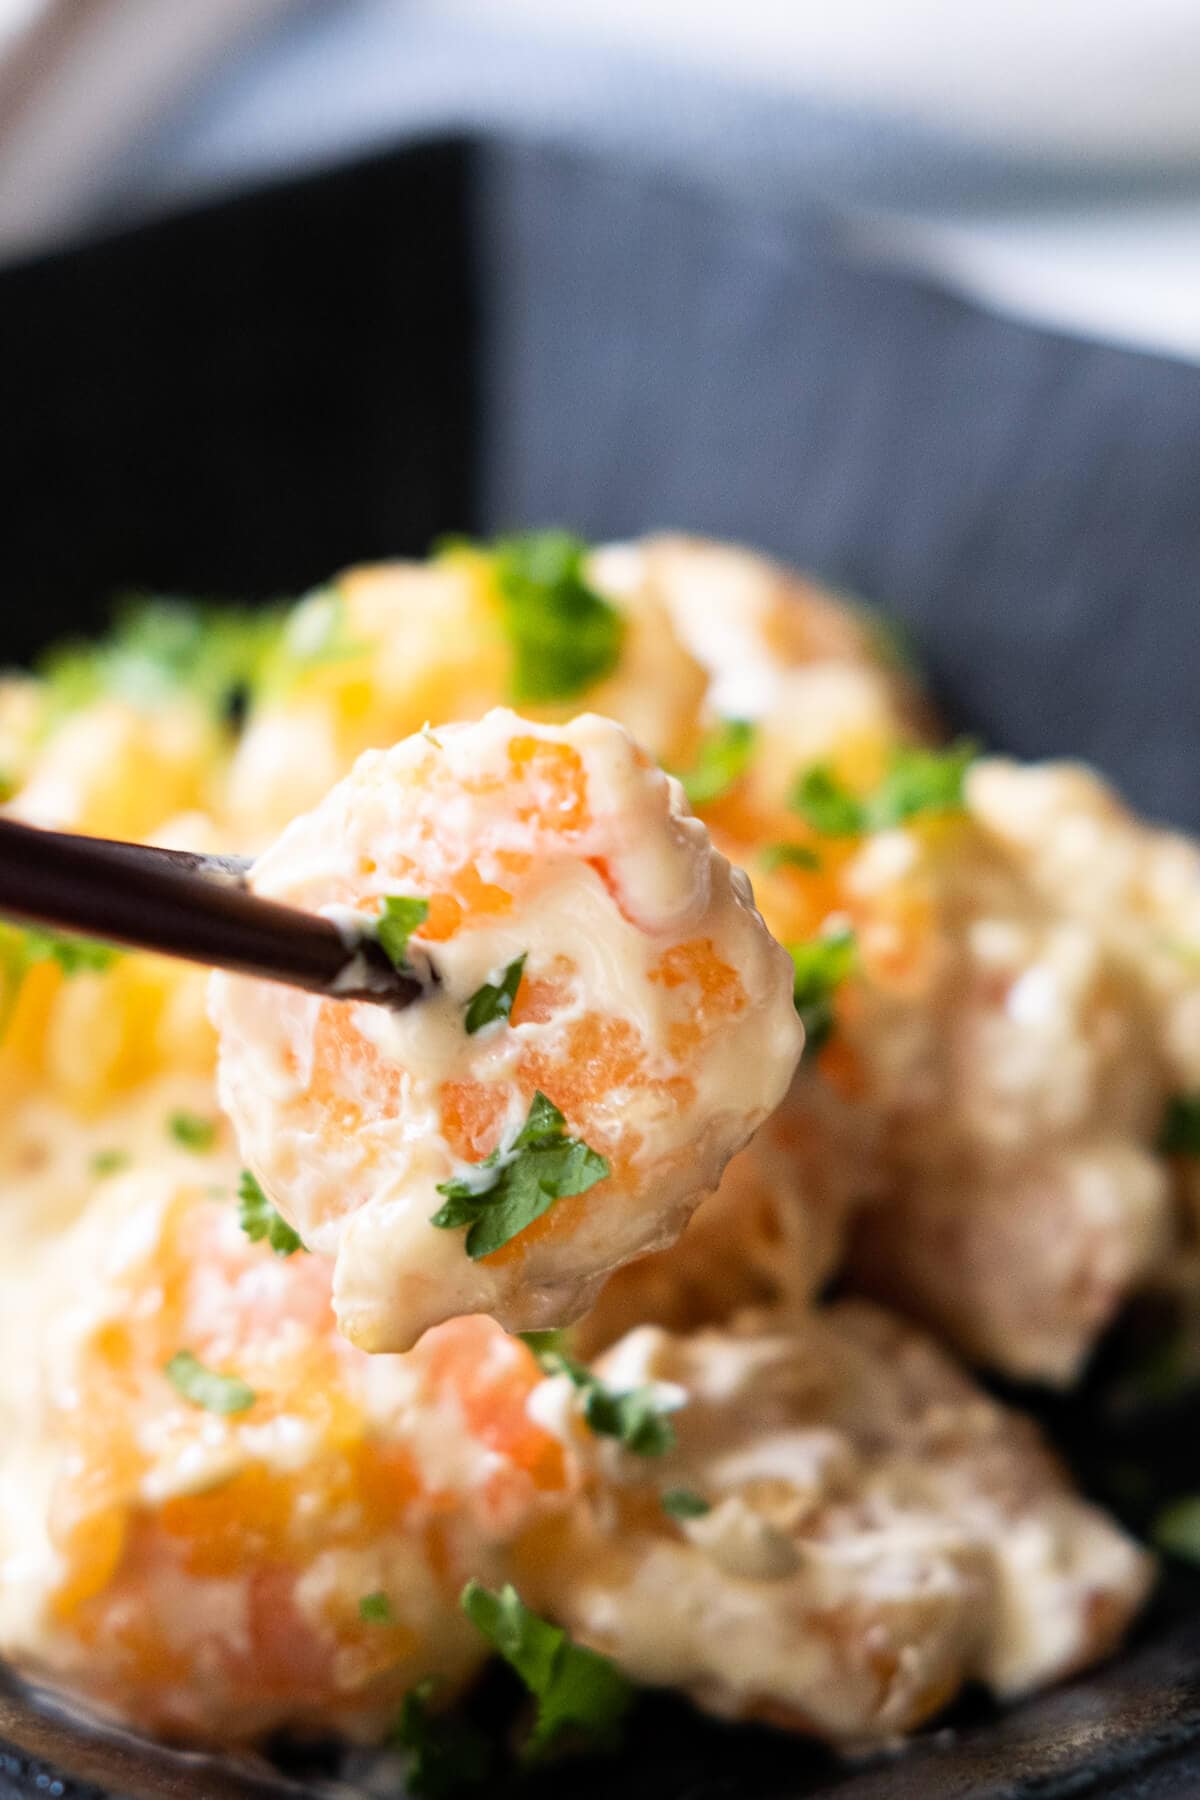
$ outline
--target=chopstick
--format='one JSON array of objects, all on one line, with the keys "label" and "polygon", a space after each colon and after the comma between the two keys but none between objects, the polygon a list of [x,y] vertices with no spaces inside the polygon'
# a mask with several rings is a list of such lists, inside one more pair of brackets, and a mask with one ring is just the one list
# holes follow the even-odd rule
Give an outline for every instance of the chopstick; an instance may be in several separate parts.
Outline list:
[{"label": "chopstick", "polygon": [[373,937],[352,938],[327,918],[253,895],[244,885],[248,862],[234,857],[212,856],[48,830],[0,818],[0,914],[26,923],[181,959],[300,988],[339,1000],[369,1001],[401,1009],[430,992],[430,980],[396,969]]}]

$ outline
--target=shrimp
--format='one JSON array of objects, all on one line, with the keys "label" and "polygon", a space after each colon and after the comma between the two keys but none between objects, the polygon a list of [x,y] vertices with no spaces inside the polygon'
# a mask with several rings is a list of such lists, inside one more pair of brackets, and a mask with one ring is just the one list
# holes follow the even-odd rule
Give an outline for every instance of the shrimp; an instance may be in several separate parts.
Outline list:
[{"label": "shrimp", "polygon": [[635,1680],[680,1689],[713,1713],[770,1721],[852,1749],[882,1744],[936,1715],[969,1679],[981,1680],[1000,1696],[1018,1695],[1097,1660],[1113,1647],[1151,1584],[1152,1560],[1099,1511],[1075,1496],[1032,1425],[982,1395],[929,1338],[872,1306],[852,1301],[792,1322],[748,1317],[736,1328],[678,1338],[649,1325],[630,1332],[597,1366],[612,1387],[670,1383],[688,1397],[674,1416],[677,1444],[651,1463],[599,1439],[585,1452],[590,1478],[558,1558],[541,1564],[538,1600],[582,1641],[610,1656]]},{"label": "shrimp", "polygon": [[[751,870],[767,926],[799,955],[798,973],[826,961],[825,992],[797,992],[798,1004],[820,1003],[823,1029],[810,1031],[804,1087],[831,1092],[831,1106],[816,1109],[787,1182],[770,1175],[765,1134],[743,1154],[758,1193],[753,1258],[759,1300],[784,1301],[804,1292],[842,1255],[870,1293],[918,1312],[971,1356],[1016,1376],[1069,1384],[1128,1296],[1156,1280],[1179,1248],[1168,1169],[1156,1146],[1172,1082],[1162,997],[1139,964],[1118,921],[1086,899],[1068,900],[1018,841],[1021,808],[1007,805],[1007,834],[995,823],[1016,772],[902,744],[886,714],[863,706],[829,712],[823,741],[811,714],[788,714],[782,689],[735,781],[699,808],[722,851]],[[747,1296],[733,1287],[726,1305],[704,1272],[746,1257],[742,1215],[716,1198],[674,1254],[667,1304],[645,1295],[661,1323],[696,1323],[698,1294],[718,1319]],[[1161,853],[1180,912],[1194,888],[1194,859],[1173,839]],[[1184,1042],[1190,972],[1175,957],[1175,1043]],[[1134,858],[1124,852],[1125,888],[1133,886]],[[816,761],[789,760],[795,744]],[[1064,832],[1059,863],[1074,840]]]},{"label": "shrimp", "polygon": [[671,783],[616,724],[588,714],[565,726],[535,725],[499,709],[477,724],[421,733],[385,753],[369,753],[313,813],[297,820],[253,868],[254,891],[362,923],[399,904],[414,922],[408,952],[414,967],[436,970],[438,988],[402,1014],[280,991],[240,977],[214,976],[210,1003],[219,1038],[219,1091],[250,1169],[310,1248],[336,1259],[333,1294],[341,1329],[370,1351],[406,1349],[430,1326],[461,1313],[488,1312],[512,1331],[559,1325],[582,1313],[613,1268],[673,1240],[728,1161],[785,1094],[802,1046],[789,962],[754,910],[748,883],[717,853]]},{"label": "shrimp", "polygon": [[[501,1575],[505,1546],[567,1504],[574,1476],[570,1454],[526,1409],[543,1377],[531,1352],[483,1317],[459,1319],[430,1331],[410,1357],[367,1358],[334,1330],[328,1264],[298,1251],[285,1258],[243,1234],[231,1198],[144,1167],[117,1177],[55,1261],[55,1318],[39,1425],[15,1448],[0,1510],[0,1556],[10,1527],[22,1553],[4,1564],[0,1644],[23,1669],[52,1674],[150,1730],[220,1741],[254,1739],[282,1725],[331,1729],[377,1741],[413,1683],[434,1676],[448,1698],[475,1673],[487,1652],[457,1606],[464,1581]],[[74,1269],[75,1291],[63,1298],[64,1270]]]}]

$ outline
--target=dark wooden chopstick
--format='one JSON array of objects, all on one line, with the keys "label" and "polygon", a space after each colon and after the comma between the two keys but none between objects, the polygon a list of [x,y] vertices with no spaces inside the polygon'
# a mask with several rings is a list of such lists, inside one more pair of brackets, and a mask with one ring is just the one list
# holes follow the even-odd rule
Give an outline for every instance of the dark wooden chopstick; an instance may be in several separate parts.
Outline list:
[{"label": "dark wooden chopstick", "polygon": [[0,913],[21,922],[165,955],[297,987],[329,997],[405,1007],[429,991],[428,983],[395,967],[370,935],[352,943],[329,919],[253,895],[243,883],[247,864],[238,858],[205,855],[46,830],[0,818]]}]

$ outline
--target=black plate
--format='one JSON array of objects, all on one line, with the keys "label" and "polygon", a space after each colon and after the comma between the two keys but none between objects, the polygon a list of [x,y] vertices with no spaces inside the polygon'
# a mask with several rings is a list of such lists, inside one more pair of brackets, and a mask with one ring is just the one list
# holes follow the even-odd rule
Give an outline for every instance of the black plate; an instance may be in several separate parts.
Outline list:
[{"label": "black plate", "polygon": [[[1200,729],[1195,650],[1200,573],[1200,370],[1000,322],[937,291],[852,265],[825,231],[777,195],[756,210],[669,185],[644,168],[592,161],[530,144],[447,141],[267,190],[0,274],[0,481],[5,599],[0,652],[21,656],[54,634],[93,627],[119,587],[249,596],[296,592],[353,559],[420,551],[441,531],[556,519],[604,537],[670,524],[746,539],[883,603],[910,627],[948,713],[995,745],[1024,755],[1083,754],[1153,814],[1200,827]],[[835,1790],[841,1799],[1200,1794],[1200,1600],[1176,1571],[1134,1647],[1104,1670],[1000,1715],[966,1702],[953,1724],[895,1760],[854,1772],[773,1733],[720,1730],[669,1701],[647,1701],[623,1759],[571,1771],[578,1800],[787,1800]],[[337,1758],[239,1768],[180,1758],[36,1708],[12,1689],[0,1692],[0,1796],[86,1792],[69,1775],[138,1797],[319,1793]],[[1108,1425],[1081,1404],[1054,1413],[1084,1454]]]}]

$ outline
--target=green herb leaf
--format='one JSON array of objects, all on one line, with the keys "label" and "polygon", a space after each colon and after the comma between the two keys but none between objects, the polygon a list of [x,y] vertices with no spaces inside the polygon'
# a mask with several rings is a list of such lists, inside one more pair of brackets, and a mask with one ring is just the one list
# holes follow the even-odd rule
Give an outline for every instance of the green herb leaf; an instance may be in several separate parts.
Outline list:
[{"label": "green herb leaf", "polygon": [[389,1735],[389,1744],[410,1753],[405,1775],[405,1790],[423,1800],[444,1800],[486,1780],[494,1763],[491,1743],[461,1715],[450,1719],[436,1718],[427,1709],[435,1685],[431,1679],[418,1683],[405,1697],[398,1717]]},{"label": "green herb leaf", "polygon": [[827,1041],[834,1023],[833,997],[838,986],[854,968],[857,951],[855,936],[849,929],[841,929],[812,940],[787,946],[794,968],[794,1003],[805,1029],[804,1057],[817,1054]]},{"label": "green herb leaf", "polygon": [[1164,1155],[1200,1155],[1200,1095],[1181,1094],[1170,1097],[1158,1140],[1158,1149]]},{"label": "green herb leaf", "polygon": [[1153,1540],[1160,1549],[1176,1557],[1194,1563],[1200,1563],[1200,1496],[1191,1496],[1174,1501],[1160,1512],[1155,1520],[1152,1532]]},{"label": "green herb leaf", "polygon": [[634,1454],[648,1458],[665,1454],[675,1447],[676,1437],[674,1426],[669,1416],[682,1403],[651,1383],[626,1391],[611,1389],[590,1369],[557,1349],[535,1352],[546,1375],[565,1375],[580,1394],[584,1419],[595,1434],[614,1438]]},{"label": "green herb leaf", "polygon": [[91,1173],[97,1177],[104,1177],[117,1172],[129,1166],[131,1159],[129,1153],[120,1149],[112,1148],[98,1151],[92,1157],[89,1165]]},{"label": "green herb leaf", "polygon": [[256,1178],[249,1170],[242,1170],[238,1186],[240,1228],[252,1242],[266,1241],[277,1255],[286,1257],[305,1248],[299,1235],[270,1202]]},{"label": "green herb leaf", "polygon": [[380,1624],[392,1624],[394,1616],[388,1595],[382,1589],[360,1597],[359,1604],[359,1615],[362,1622]]},{"label": "green herb leaf", "polygon": [[473,994],[466,1009],[465,1026],[467,1034],[474,1035],[487,1024],[508,1019],[519,987],[527,957],[526,951],[507,965],[498,982],[483,985]]},{"label": "green herb leaf", "polygon": [[192,1404],[217,1414],[228,1415],[240,1413],[250,1408],[256,1400],[255,1392],[240,1378],[216,1372],[205,1367],[190,1350],[180,1350],[164,1366],[165,1375],[180,1396]]},{"label": "green herb leaf", "polygon": [[397,969],[402,971],[407,968],[407,953],[409,938],[428,917],[429,903],[427,899],[411,896],[386,896],[383,902],[383,911],[376,928],[378,942]]},{"label": "green herb leaf", "polygon": [[550,1353],[560,1353],[565,1351],[570,1335],[569,1328],[550,1328],[552,1329],[523,1332],[517,1334],[539,1360]]},{"label": "green herb leaf", "polygon": [[217,1126],[215,1121],[187,1111],[180,1111],[170,1115],[169,1130],[172,1137],[182,1146],[197,1153],[202,1153],[211,1149],[216,1141]]},{"label": "green herb leaf", "polygon": [[503,604],[506,628],[514,652],[513,697],[517,703],[569,700],[609,675],[619,662],[625,623],[620,611],[588,585],[584,573],[587,544],[566,531],[550,529],[500,539],[493,548],[495,578]]},{"label": "green herb leaf", "polygon": [[661,1496],[661,1504],[664,1511],[671,1517],[681,1521],[685,1521],[703,1517],[711,1511],[711,1504],[693,1490],[678,1487],[665,1490]]},{"label": "green herb leaf", "polygon": [[437,1185],[446,1202],[430,1221],[441,1230],[467,1226],[465,1249],[471,1260],[480,1260],[509,1242],[559,1199],[585,1192],[610,1174],[609,1163],[581,1140],[566,1135],[564,1115],[539,1091],[534,1095],[524,1126],[508,1146],[497,1150],[463,1176]]},{"label": "green herb leaf", "polygon": [[867,829],[865,806],[835,775],[827,763],[820,762],[810,766],[797,777],[788,796],[788,805],[798,813],[822,836],[832,838],[859,835]]},{"label": "green herb leaf", "polygon": [[965,805],[964,784],[966,772],[979,753],[977,745],[970,740],[961,740],[945,750],[932,750],[917,746],[900,746],[893,751],[887,775],[867,804],[868,830],[880,830],[902,824],[918,816],[941,816],[962,811]]},{"label": "green herb leaf", "polygon": [[565,1632],[528,1610],[511,1584],[495,1592],[472,1580],[462,1592],[461,1607],[488,1644],[511,1666],[536,1701],[536,1715],[528,1752],[537,1755],[565,1730],[573,1730],[603,1744],[612,1742],[634,1696],[630,1684],[608,1659],[572,1641]]},{"label": "green herb leaf", "polygon": [[789,805],[823,836],[834,838],[858,835],[901,825],[919,816],[943,816],[963,810],[965,774],[979,753],[976,744],[963,740],[945,750],[931,750],[917,746],[899,746],[893,750],[887,771],[875,791],[862,797],[855,794],[841,782],[827,763],[815,763],[798,776],[789,794]]},{"label": "green herb leaf", "polygon": [[83,973],[104,972],[117,960],[119,953],[114,947],[93,939],[71,936],[36,927],[25,927],[24,932],[24,959],[27,967],[52,960],[68,977]]},{"label": "green herb leaf", "polygon": [[820,857],[810,846],[800,844],[781,842],[764,847],[758,854],[758,861],[767,872],[773,872],[782,867],[792,867],[816,872],[822,867]]},{"label": "green herb leaf", "polygon": [[751,722],[731,718],[721,722],[703,738],[693,767],[679,777],[690,804],[694,807],[711,803],[725,794],[745,772],[753,752],[756,730]]},{"label": "green herb leaf", "polygon": [[46,684],[47,723],[52,729],[63,717],[103,695],[113,695],[138,708],[168,705],[184,693],[191,694],[204,708],[224,717],[239,696],[253,689],[280,631],[280,611],[271,608],[241,609],[171,599],[134,596],[120,603],[112,630],[99,643],[75,642],[52,649],[40,662],[37,670]]}]

